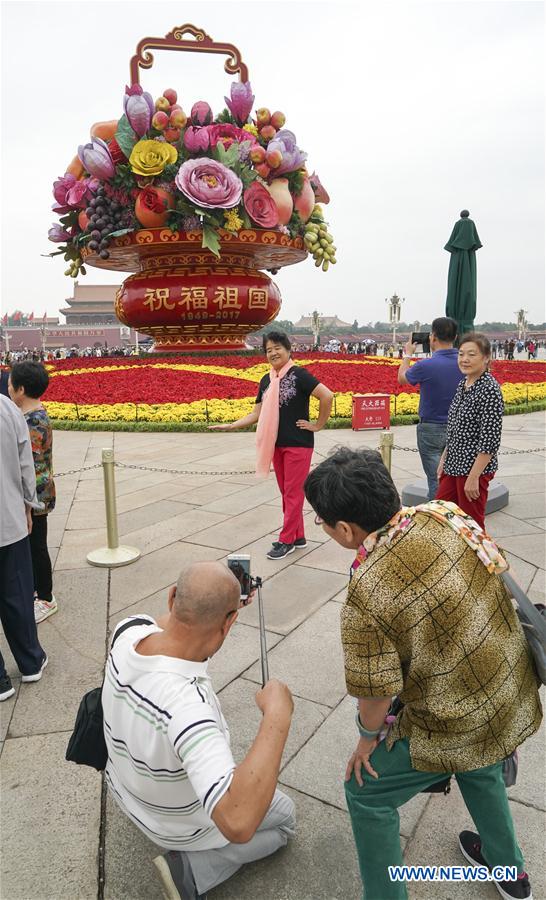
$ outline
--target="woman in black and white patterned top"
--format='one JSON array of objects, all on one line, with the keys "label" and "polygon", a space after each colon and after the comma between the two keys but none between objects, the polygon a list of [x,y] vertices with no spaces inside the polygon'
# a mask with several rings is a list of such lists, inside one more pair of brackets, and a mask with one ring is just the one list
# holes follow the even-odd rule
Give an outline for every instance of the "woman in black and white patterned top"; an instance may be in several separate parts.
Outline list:
[{"label": "woman in black and white patterned top", "polygon": [[489,484],[498,468],[497,454],[501,439],[504,404],[499,384],[488,371],[491,354],[491,345],[486,336],[479,333],[470,333],[462,337],[459,348],[459,366],[465,378],[459,385],[449,409],[446,446],[438,467],[439,485],[436,498],[454,502],[472,517],[483,529]]}]

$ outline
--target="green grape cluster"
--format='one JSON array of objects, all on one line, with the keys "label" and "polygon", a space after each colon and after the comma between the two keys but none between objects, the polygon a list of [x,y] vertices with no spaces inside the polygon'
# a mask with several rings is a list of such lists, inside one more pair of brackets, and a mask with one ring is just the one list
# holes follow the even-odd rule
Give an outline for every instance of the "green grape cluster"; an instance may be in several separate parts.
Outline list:
[{"label": "green grape cluster", "polygon": [[65,270],[64,274],[73,278],[77,278],[79,274],[84,275],[86,274],[86,270],[81,258],[72,259],[67,255],[65,255],[65,260],[69,260],[69,267]]},{"label": "green grape cluster", "polygon": [[334,238],[329,232],[325,221],[317,214],[313,214],[310,220],[306,223],[305,227],[304,242],[307,249],[312,253],[316,267],[321,267],[325,273],[329,267],[337,262],[335,254],[337,249],[333,242]]}]

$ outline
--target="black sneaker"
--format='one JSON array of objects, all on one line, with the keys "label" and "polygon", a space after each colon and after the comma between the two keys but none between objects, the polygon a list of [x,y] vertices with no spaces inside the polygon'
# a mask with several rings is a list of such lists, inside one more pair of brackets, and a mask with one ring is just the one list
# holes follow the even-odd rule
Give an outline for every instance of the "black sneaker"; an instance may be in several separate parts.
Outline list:
[{"label": "black sneaker", "polygon": [[206,895],[198,895],[190,865],[184,852],[170,851],[153,859],[153,862],[157,869],[162,882],[162,891],[166,900],[206,900]]},{"label": "black sneaker", "polygon": [[[299,538],[294,541],[294,548],[304,548],[308,545],[305,537],[302,538]],[[277,541],[272,542],[272,548],[276,549],[281,546],[281,542]]]},{"label": "black sneaker", "polygon": [[278,545],[273,547],[267,554],[267,558],[274,560],[281,559],[295,550],[295,544],[286,544],[278,541]]},{"label": "black sneaker", "polygon": [[[492,882],[502,897],[506,900],[532,900],[532,893],[528,877],[526,873],[522,873],[515,881],[498,881]],[[483,866],[489,869],[491,868],[487,863],[481,853],[481,840],[479,834],[464,830],[459,835],[459,846],[464,857],[470,862],[478,866]]]},{"label": "black sneaker", "polygon": [[0,702],[7,700],[7,699],[15,694],[15,690],[12,685],[11,679],[7,674],[0,679]]}]

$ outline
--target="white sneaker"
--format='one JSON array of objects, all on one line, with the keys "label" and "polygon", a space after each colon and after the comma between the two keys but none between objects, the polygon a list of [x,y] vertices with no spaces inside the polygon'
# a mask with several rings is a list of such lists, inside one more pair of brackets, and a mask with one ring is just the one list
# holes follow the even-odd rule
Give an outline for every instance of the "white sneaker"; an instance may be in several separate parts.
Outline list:
[{"label": "white sneaker", "polygon": [[44,670],[48,663],[48,658],[45,654],[44,656],[40,670],[36,673],[29,675],[22,675],[21,681],[26,683],[31,682],[36,682],[40,680],[42,676]]},{"label": "white sneaker", "polygon": [[58,611],[58,605],[54,596],[52,594],[52,601],[50,602],[43,600],[35,599],[34,608],[35,616],[35,620],[37,624],[41,622]]}]

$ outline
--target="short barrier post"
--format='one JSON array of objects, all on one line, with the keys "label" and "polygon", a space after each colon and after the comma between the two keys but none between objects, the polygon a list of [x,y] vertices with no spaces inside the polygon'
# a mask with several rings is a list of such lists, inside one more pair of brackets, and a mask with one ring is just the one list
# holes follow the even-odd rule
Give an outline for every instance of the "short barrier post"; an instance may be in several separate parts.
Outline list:
[{"label": "short barrier post", "polygon": [[137,548],[119,545],[115,486],[114,457],[114,451],[110,448],[102,449],[102,460],[105,496],[107,535],[108,546],[92,551],[87,556],[87,561],[92,565],[102,567],[117,567],[127,565],[137,560],[140,556],[140,552]]},{"label": "short barrier post", "polygon": [[390,473],[392,462],[392,451],[394,443],[394,436],[392,432],[385,430],[380,433],[379,450],[384,464]]}]

